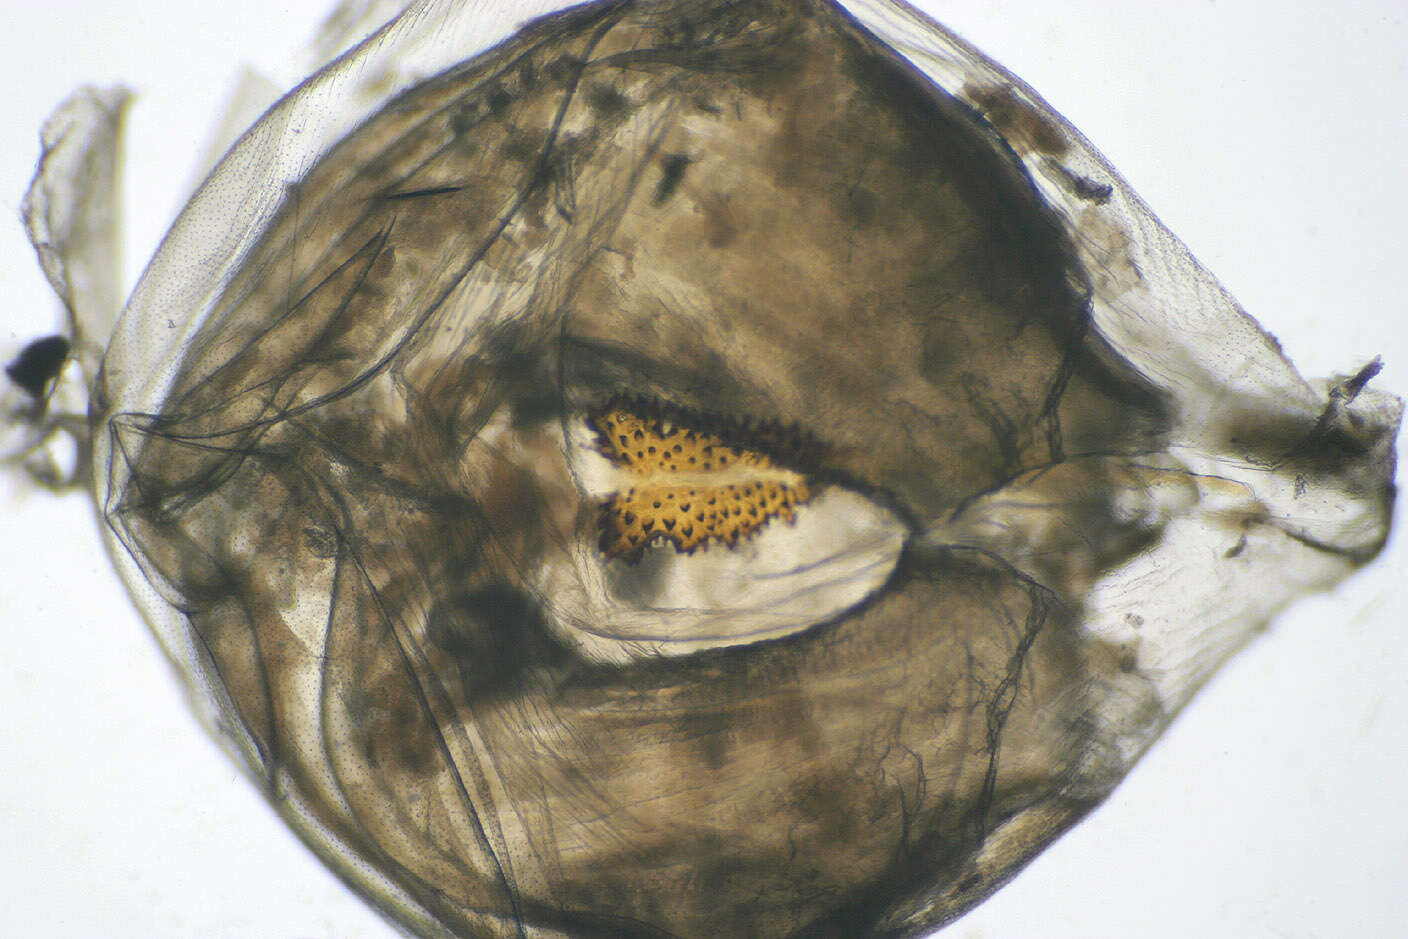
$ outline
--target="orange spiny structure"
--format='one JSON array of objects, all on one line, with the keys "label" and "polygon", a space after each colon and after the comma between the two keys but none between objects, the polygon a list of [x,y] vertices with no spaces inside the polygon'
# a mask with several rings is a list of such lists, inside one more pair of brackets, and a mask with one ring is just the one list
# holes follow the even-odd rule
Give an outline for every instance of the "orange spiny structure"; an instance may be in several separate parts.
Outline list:
[{"label": "orange spiny structure", "polygon": [[730,547],[760,531],[771,519],[794,520],[796,508],[810,500],[814,493],[806,477],[776,462],[781,451],[799,451],[802,442],[797,434],[772,425],[753,428],[708,415],[694,415],[646,402],[614,401],[603,408],[589,412],[588,421],[597,436],[598,449],[630,478],[630,486],[607,499],[601,507],[600,548],[607,557],[637,562],[648,544],[659,539],[673,544],[677,551],[690,553],[714,540]]}]

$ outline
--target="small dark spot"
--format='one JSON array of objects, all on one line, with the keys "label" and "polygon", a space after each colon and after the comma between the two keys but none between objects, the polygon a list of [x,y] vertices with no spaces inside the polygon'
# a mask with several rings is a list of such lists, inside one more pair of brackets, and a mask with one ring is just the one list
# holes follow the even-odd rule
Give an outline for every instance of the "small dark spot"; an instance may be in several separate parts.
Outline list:
[{"label": "small dark spot", "polygon": [[487,98],[488,108],[496,115],[502,114],[512,102],[513,98],[511,94],[501,86],[496,86],[489,91]]},{"label": "small dark spot", "polygon": [[661,157],[661,177],[657,184],[652,201],[657,206],[662,204],[669,200],[677,190],[692,160],[685,154],[669,154]]},{"label": "small dark spot", "polygon": [[449,128],[452,134],[458,137],[467,134],[478,122],[482,117],[480,103],[476,100],[470,100],[454,110],[449,119]]},{"label": "small dark spot", "polygon": [[1106,204],[1113,195],[1113,187],[1074,172],[1057,160],[1048,158],[1043,164],[1059,176],[1064,187],[1077,197],[1101,205]]},{"label": "small dark spot", "polygon": [[527,671],[561,662],[565,652],[548,630],[540,608],[531,596],[508,585],[492,584],[459,594],[451,599],[437,602],[427,616],[427,637],[455,661],[464,692],[472,696],[509,692],[517,688]]},{"label": "small dark spot", "polygon": [[51,382],[56,378],[67,358],[70,350],[70,343],[65,337],[55,335],[36,340],[28,344],[10,364],[6,366],[5,372],[14,384],[36,399],[43,397]]},{"label": "small dark spot", "polygon": [[628,101],[616,88],[598,84],[589,84],[584,95],[589,106],[604,118],[613,118],[618,116],[626,110]]},{"label": "small dark spot", "polygon": [[1113,193],[1113,187],[1109,184],[1099,183],[1085,176],[1079,176],[1073,182],[1074,190],[1077,196],[1088,201],[1092,201],[1099,205],[1107,204]]}]

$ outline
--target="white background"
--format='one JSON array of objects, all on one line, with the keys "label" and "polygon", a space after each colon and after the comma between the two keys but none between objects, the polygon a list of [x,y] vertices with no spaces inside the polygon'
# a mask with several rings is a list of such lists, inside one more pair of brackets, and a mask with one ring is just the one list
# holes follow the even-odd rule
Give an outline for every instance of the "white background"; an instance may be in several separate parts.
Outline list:
[{"label": "white background", "polygon": [[[1307,376],[1350,371],[1380,352],[1388,363],[1376,385],[1408,393],[1408,11],[1398,2],[1086,2],[931,0],[925,7],[1030,83],[1104,151],[1168,225],[1272,332]],[[945,937],[1408,936],[1408,588],[1408,554],[1401,531],[1379,562],[1334,593],[1299,604],[1214,681],[1105,805]],[[108,568],[85,500],[22,492],[0,480],[0,935],[23,937],[374,937],[394,934],[301,847],[190,716],[176,681]],[[78,83],[125,81],[142,95],[132,113],[126,198],[133,232],[128,275],[133,279],[192,184],[191,167],[238,64],[281,66],[324,13],[324,1],[216,3],[209,0],[0,0],[8,37],[0,84],[0,351],[55,329],[55,310],[16,220],[46,112]]]}]

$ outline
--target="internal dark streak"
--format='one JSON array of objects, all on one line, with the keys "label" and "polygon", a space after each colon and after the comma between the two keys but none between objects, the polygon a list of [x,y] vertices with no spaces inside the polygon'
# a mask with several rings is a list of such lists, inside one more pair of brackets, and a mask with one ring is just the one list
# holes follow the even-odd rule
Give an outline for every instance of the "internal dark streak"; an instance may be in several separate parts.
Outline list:
[{"label": "internal dark streak", "polygon": [[457,186],[440,186],[408,191],[388,193],[380,197],[385,201],[392,201],[413,199],[458,193],[462,191],[467,187]]}]

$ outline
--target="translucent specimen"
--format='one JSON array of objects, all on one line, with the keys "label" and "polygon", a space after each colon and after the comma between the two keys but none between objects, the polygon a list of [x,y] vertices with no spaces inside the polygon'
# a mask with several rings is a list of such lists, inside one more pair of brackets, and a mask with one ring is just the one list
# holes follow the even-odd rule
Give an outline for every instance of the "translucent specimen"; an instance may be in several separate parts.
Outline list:
[{"label": "translucent specimen", "polygon": [[[1212,670],[1287,600],[1372,558],[1385,539],[1397,403],[1365,387],[1374,369],[1312,389],[1073,132],[1026,89],[941,30],[889,5],[778,1],[593,4],[540,22],[478,57],[457,36],[483,36],[482,12],[457,3],[420,6],[279,105],[230,154],[190,205],[129,303],[94,389],[94,485],[118,558],[164,643],[296,827],[392,915],[428,935],[842,935],[919,933],[971,906],[1105,795]],[[692,516],[710,537],[647,530],[637,508],[712,490],[750,523]],[[624,428],[672,449],[682,428],[731,459],[694,477],[602,438]]]}]

